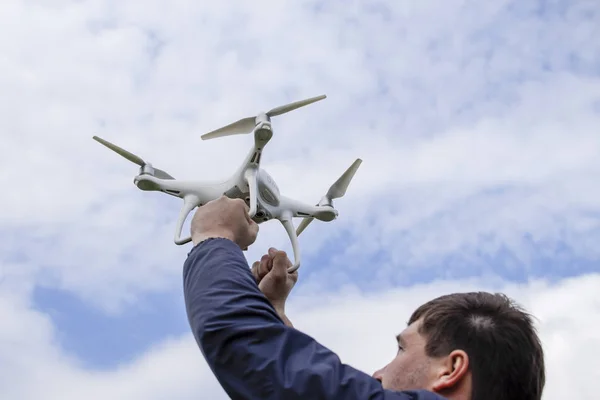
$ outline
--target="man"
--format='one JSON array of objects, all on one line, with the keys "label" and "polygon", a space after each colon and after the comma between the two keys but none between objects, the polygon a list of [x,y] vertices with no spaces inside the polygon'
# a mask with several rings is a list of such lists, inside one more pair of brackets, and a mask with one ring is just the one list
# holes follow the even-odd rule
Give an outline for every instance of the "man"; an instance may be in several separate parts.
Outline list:
[{"label": "man", "polygon": [[337,355],[307,335],[295,329],[285,315],[285,301],[297,278],[297,274],[287,274],[287,267],[291,264],[285,253],[273,249],[250,269],[241,251],[255,242],[259,227],[248,217],[248,208],[243,201],[223,197],[198,208],[192,222],[192,238],[194,245],[184,265],[184,295],[191,329],[208,364],[228,395],[233,399],[346,399],[433,400],[450,399],[481,400],[540,400],[545,379],[543,352],[529,316],[503,296],[484,293],[456,294],[432,300],[416,310],[409,321],[409,325],[398,337],[399,352],[388,365],[371,376],[342,363]]}]

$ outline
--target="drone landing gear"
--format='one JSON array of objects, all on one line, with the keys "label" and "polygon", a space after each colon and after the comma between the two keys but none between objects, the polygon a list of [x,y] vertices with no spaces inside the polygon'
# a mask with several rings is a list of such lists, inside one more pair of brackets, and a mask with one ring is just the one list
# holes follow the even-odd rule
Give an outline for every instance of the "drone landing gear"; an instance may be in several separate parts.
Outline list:
[{"label": "drone landing gear", "polygon": [[294,264],[288,268],[288,273],[292,273],[296,271],[300,267],[301,259],[301,255],[299,250],[299,246],[298,239],[292,220],[292,213],[288,211],[281,216],[280,220],[286,231],[291,241],[294,255]]},{"label": "drone landing gear", "polygon": [[257,212],[258,204],[257,206],[258,201],[257,197],[258,195],[257,168],[249,168],[245,170],[244,176],[247,182],[249,190],[249,214],[250,218],[254,218]]},{"label": "drone landing gear", "polygon": [[199,198],[194,195],[188,195],[183,198],[184,203],[182,207],[177,221],[175,235],[174,240],[175,244],[180,245],[188,243],[192,240],[191,235],[185,238],[181,238],[181,234],[183,227],[183,225],[189,214],[194,208],[201,205]]}]

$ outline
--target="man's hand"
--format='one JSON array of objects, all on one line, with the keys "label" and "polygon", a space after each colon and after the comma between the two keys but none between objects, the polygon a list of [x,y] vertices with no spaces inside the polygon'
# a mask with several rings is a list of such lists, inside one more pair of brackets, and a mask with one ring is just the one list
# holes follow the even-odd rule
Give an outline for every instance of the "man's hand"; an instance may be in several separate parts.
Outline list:
[{"label": "man's hand", "polygon": [[194,245],[209,238],[225,238],[231,240],[244,250],[254,243],[258,234],[259,226],[250,218],[248,213],[249,209],[246,203],[241,199],[231,199],[223,195],[218,199],[209,202],[197,209],[191,223],[191,231],[192,241]]},{"label": "man's hand", "polygon": [[256,280],[261,291],[274,307],[277,312],[287,325],[293,326],[285,314],[285,303],[289,294],[298,280],[298,271],[289,274],[287,270],[292,264],[284,251],[271,248],[267,254],[263,255],[260,261],[253,262],[252,273]]}]

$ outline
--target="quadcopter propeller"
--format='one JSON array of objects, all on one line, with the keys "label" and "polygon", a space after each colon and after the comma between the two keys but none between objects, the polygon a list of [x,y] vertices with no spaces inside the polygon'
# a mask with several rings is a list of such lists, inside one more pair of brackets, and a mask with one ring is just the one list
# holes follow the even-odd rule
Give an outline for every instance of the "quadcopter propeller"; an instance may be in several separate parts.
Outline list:
[{"label": "quadcopter propeller", "polygon": [[251,133],[257,123],[258,117],[264,114],[268,118],[286,113],[326,98],[326,95],[320,95],[320,96],[298,101],[285,105],[274,108],[265,113],[261,113],[257,116],[246,117],[228,125],[200,136],[204,140],[233,135]]},{"label": "quadcopter propeller", "polygon": [[[151,165],[138,156],[128,151],[105,140],[97,136],[93,136],[93,139],[107,147],[128,160],[138,165],[143,168],[145,165]],[[170,175],[166,172],[158,168],[152,167],[155,177],[161,179],[168,179],[172,180],[176,179]]]},{"label": "quadcopter propeller", "polygon": [[[317,205],[319,206],[328,205],[332,206],[333,199],[340,198],[344,196],[349,185],[362,162],[362,159],[356,159],[354,162],[330,188],[326,194]],[[314,219],[314,217],[306,217],[299,225],[296,232],[297,237]]]}]

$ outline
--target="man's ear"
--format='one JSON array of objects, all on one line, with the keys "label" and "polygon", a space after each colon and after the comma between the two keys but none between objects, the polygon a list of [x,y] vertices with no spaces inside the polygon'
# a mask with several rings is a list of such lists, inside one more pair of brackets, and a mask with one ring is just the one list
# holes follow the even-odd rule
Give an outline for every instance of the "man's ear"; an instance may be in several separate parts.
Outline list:
[{"label": "man's ear", "polygon": [[466,376],[469,370],[469,359],[467,354],[462,350],[454,350],[447,356],[441,362],[438,376],[432,387],[435,392],[439,392],[450,391],[460,386],[461,382]]}]

